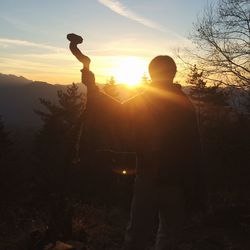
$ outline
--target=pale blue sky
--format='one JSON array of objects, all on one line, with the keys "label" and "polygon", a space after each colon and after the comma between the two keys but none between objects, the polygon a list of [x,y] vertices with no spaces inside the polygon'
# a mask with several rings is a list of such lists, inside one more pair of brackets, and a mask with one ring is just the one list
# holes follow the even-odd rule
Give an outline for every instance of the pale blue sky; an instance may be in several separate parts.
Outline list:
[{"label": "pale blue sky", "polygon": [[[147,65],[151,58],[159,54],[172,54],[175,49],[190,45],[189,41],[186,39],[192,28],[192,23],[195,22],[197,16],[207,4],[207,0],[123,0],[19,0],[1,0],[0,17],[0,72],[21,75],[34,80],[42,80],[54,83],[67,83],[79,81],[80,75],[79,70],[81,66],[68,51],[68,42],[65,34],[73,32],[84,36],[85,43],[81,46],[92,59],[92,68],[95,73],[99,82],[105,82],[110,75],[115,75],[121,81],[125,81],[126,77],[119,78],[122,69],[133,59],[131,65],[126,68],[130,71],[137,67],[140,74],[147,69]],[[125,68],[123,75],[129,74]]]}]

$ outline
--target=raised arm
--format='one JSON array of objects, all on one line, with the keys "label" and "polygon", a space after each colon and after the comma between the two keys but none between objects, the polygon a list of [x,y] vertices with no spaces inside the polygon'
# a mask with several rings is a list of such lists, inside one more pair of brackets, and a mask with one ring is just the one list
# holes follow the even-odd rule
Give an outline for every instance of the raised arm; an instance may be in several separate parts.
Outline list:
[{"label": "raised arm", "polygon": [[89,69],[90,62],[91,62],[90,58],[83,54],[77,46],[77,45],[82,43],[83,41],[82,37],[72,33],[67,35],[67,39],[71,42],[70,43],[69,47],[73,55],[82,63],[84,68]]},{"label": "raised arm", "polygon": [[114,149],[118,150],[122,148],[122,143],[124,135],[124,118],[123,105],[104,94],[100,92],[95,82],[95,75],[91,72],[89,67],[91,62],[90,58],[83,54],[77,46],[79,44],[83,42],[83,38],[75,34],[68,34],[67,38],[70,42],[69,48],[74,56],[83,64],[82,75],[82,82],[87,88],[86,118],[86,130],[88,135],[93,134],[93,138],[95,137],[96,144],[96,148],[101,148],[105,147]]}]

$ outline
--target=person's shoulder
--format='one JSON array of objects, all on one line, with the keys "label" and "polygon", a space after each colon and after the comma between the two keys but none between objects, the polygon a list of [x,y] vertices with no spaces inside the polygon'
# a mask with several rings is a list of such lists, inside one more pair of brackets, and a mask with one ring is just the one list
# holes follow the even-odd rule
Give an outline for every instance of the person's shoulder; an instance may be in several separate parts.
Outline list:
[{"label": "person's shoulder", "polygon": [[194,106],[192,102],[188,96],[184,91],[182,86],[180,84],[174,83],[171,87],[171,91],[174,95],[174,98],[179,105],[184,109],[188,110],[192,112],[196,111],[195,110]]}]

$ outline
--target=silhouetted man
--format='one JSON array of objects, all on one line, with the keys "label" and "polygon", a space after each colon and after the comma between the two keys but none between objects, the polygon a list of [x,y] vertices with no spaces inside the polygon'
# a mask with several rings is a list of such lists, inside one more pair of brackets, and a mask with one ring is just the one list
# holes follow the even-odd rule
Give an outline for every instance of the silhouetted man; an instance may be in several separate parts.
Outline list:
[{"label": "silhouetted man", "polygon": [[158,56],[151,61],[149,67],[149,71],[152,81],[151,86],[145,93],[128,103],[126,108],[130,122],[131,129],[134,133],[134,142],[135,148],[138,158],[138,171],[135,185],[133,202],[132,202],[130,223],[128,227],[125,239],[125,249],[145,249],[155,223],[155,215],[159,214],[159,224],[156,242],[156,250],[172,249],[176,243],[176,241],[182,230],[189,213],[194,212],[201,208],[203,196],[200,172],[201,162],[201,152],[196,118],[194,109],[188,98],[181,90],[181,86],[173,83],[176,72],[176,65],[173,59],[168,56]]},{"label": "silhouetted man", "polygon": [[[156,249],[159,250],[171,249],[176,244],[176,240],[181,233],[186,219],[191,212],[193,213],[201,208],[203,196],[200,172],[201,162],[201,154],[199,138],[195,112],[191,103],[185,94],[181,91],[181,86],[173,83],[176,72],[176,65],[173,59],[168,56],[158,56],[151,61],[149,67],[149,71],[152,81],[151,86],[142,94],[122,106],[127,125],[127,138],[126,143],[130,144],[130,149],[137,153],[138,161],[137,177],[135,182],[134,193],[131,209],[131,216],[129,225],[126,232],[124,249],[133,250],[141,250],[145,249],[155,224],[155,215],[159,214],[159,225],[156,242]],[[94,110],[98,109],[98,95],[94,86],[94,77],[91,72],[84,71],[83,74],[84,83],[88,86],[89,90],[88,94],[90,109],[92,104]],[[100,108],[105,111],[105,106]]]},{"label": "silhouetted man", "polygon": [[[195,213],[203,207],[204,194],[201,176],[201,153],[199,137],[195,113],[193,106],[185,94],[181,91],[181,86],[173,83],[176,72],[176,64],[170,56],[156,56],[149,65],[149,71],[152,81],[151,86],[142,94],[122,105],[114,104],[98,91],[93,73],[86,69],[82,70],[82,79],[88,90],[87,112],[89,113],[89,132],[93,123],[97,127],[105,128],[105,123],[112,123],[112,118],[108,114],[114,114],[113,123],[117,123],[117,113],[121,112],[124,118],[122,122],[125,128],[119,138],[132,150],[137,153],[138,163],[134,191],[134,195],[131,207],[131,216],[129,225],[126,232],[124,250],[141,250],[145,249],[155,224],[156,215],[159,215],[159,225],[156,240],[156,250],[169,250],[174,248],[178,239],[182,232],[186,220],[190,214]],[[114,109],[111,113],[108,109]]]}]

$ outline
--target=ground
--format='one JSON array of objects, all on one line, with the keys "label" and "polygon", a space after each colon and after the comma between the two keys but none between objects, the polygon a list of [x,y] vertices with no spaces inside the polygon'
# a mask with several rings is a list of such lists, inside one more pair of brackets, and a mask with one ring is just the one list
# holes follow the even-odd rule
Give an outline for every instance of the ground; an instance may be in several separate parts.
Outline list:
[{"label": "ground", "polygon": [[[226,197],[219,194],[216,198],[216,203],[202,219],[199,218],[188,224],[178,246],[178,250],[250,250],[250,200],[236,203],[230,201],[230,204],[220,197]],[[129,215],[128,211],[116,206],[108,206],[93,204],[87,204],[81,201],[74,201],[73,232],[73,239],[82,242],[87,250],[116,250],[121,249],[125,230]],[[48,218],[48,208],[45,203],[38,206],[31,206],[30,202],[26,201],[21,202],[8,202],[2,203],[0,207],[0,249],[9,250],[27,250],[31,243],[32,237],[40,238],[46,229]],[[148,250],[152,249],[153,241],[149,245]],[[29,249],[36,250],[34,248]]]}]

